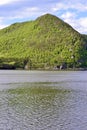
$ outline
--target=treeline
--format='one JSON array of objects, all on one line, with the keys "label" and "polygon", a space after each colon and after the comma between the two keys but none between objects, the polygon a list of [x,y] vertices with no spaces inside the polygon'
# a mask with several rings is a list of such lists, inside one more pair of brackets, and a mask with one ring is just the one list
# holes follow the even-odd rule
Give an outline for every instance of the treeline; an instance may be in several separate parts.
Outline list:
[{"label": "treeline", "polygon": [[69,61],[67,62],[63,60],[53,61],[55,62],[51,61],[53,62],[50,61],[46,62],[48,61],[44,62],[37,62],[32,60],[28,58],[22,59],[24,58],[17,59],[19,58],[11,58],[7,59],[3,58],[3,59],[4,60],[0,59],[0,69],[22,69],[29,70],[33,70],[37,69],[38,71],[38,69],[47,70],[54,70],[69,69],[82,68],[86,69],[87,67],[87,65],[83,64],[80,64],[80,61],[79,63],[74,60],[75,61]]}]

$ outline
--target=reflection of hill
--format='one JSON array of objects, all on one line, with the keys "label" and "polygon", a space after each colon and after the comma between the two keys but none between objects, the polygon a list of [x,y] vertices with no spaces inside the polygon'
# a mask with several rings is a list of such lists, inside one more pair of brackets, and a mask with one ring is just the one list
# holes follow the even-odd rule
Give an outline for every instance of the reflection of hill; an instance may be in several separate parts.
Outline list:
[{"label": "reflection of hill", "polygon": [[31,130],[31,129],[34,130],[34,129],[37,130],[43,127],[44,129],[49,126],[53,124],[50,123],[54,123],[55,119],[58,118],[58,114],[59,116],[61,115],[64,108],[64,104],[65,106],[67,101],[67,97],[70,92],[70,91],[65,90],[57,89],[51,86],[43,86],[43,84],[39,83],[41,84],[36,84],[36,87],[35,85],[30,87],[19,88],[15,89],[11,89],[8,91],[9,97],[9,104],[10,112],[12,112],[10,116],[10,118],[14,118],[15,122],[17,122],[17,120],[21,120],[20,121],[18,124],[20,127],[22,123],[22,128],[28,127]]}]

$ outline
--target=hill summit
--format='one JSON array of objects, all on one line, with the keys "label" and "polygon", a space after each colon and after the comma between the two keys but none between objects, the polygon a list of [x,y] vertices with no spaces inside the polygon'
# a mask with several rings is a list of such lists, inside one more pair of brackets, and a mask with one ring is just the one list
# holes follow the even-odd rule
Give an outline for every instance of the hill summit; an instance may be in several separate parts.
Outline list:
[{"label": "hill summit", "polygon": [[1,30],[0,31],[0,66],[1,70],[3,68],[18,68],[35,69],[39,68],[46,69],[51,69],[55,67],[60,68],[62,65],[62,68],[85,67],[87,67],[87,37],[81,34],[75,30],[68,24],[59,18],[53,15],[49,14],[46,14],[39,17],[35,20],[34,21],[30,21],[19,23],[15,23]]}]

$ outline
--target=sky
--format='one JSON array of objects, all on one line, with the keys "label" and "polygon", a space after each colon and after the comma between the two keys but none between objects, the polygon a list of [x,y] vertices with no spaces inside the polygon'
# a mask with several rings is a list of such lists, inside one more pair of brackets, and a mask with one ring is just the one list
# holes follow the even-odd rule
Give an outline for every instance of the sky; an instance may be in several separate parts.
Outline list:
[{"label": "sky", "polygon": [[47,13],[49,13],[55,15],[66,22],[71,25],[74,29],[83,34],[87,34],[87,0],[0,0],[0,29],[1,29],[10,25],[17,22],[29,21],[34,20],[38,17]]}]

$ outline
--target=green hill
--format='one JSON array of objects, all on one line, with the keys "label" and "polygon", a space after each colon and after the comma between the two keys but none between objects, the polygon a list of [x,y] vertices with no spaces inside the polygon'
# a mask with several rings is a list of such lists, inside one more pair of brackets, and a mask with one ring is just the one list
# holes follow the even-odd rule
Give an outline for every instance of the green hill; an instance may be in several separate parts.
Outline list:
[{"label": "green hill", "polygon": [[21,23],[15,23],[8,27],[1,30],[0,31],[0,68],[26,68],[31,69],[31,68],[35,69],[39,68],[46,69],[51,69],[55,67],[56,66],[57,68],[61,66],[66,68],[70,68],[77,67],[75,68],[83,67],[83,68],[87,67],[87,36],[81,34],[75,30],[68,24],[63,21],[57,17],[50,14],[46,14],[38,18],[34,21],[25,22]]}]

